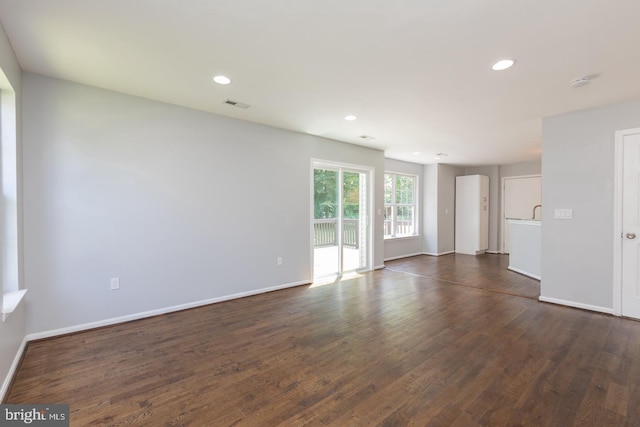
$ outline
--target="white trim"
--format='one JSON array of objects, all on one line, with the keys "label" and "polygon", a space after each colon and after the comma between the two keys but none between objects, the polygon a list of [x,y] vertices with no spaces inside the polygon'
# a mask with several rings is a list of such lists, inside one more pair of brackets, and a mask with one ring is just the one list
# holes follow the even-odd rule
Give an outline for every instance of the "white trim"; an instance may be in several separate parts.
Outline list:
[{"label": "white trim", "polygon": [[10,385],[16,373],[23,355],[25,351],[28,340],[27,337],[24,337],[11,365],[2,385],[0,389],[0,402],[4,401]]},{"label": "white trim", "polygon": [[22,289],[16,291],[5,293],[3,294],[2,303],[2,322],[4,322],[9,315],[14,312],[17,307],[23,299],[28,289]]},{"label": "white trim", "polygon": [[506,219],[507,222],[512,223],[527,225],[536,226],[541,226],[541,220],[532,220],[514,219]]},{"label": "white trim", "polygon": [[488,254],[502,254],[502,252],[498,251],[492,251],[486,250],[485,253]]},{"label": "white trim", "polygon": [[[367,266],[356,271],[370,271],[375,259],[374,252],[375,252],[374,229],[375,215],[375,167],[366,165],[359,165],[315,158],[311,158],[310,161],[310,254],[310,269],[312,280],[316,280],[314,268],[315,264],[314,259],[315,255],[313,242],[314,236],[314,170],[317,168],[324,168],[338,171],[340,184],[338,186],[339,196],[339,200],[342,200],[342,174],[343,170],[350,172],[366,173],[367,179],[367,193],[368,198],[367,209]],[[341,265],[339,267],[339,275],[343,274],[343,269],[342,264],[343,260],[341,255],[339,255]],[[342,213],[340,213],[339,228],[342,224],[341,218]],[[342,231],[340,228],[337,235],[342,236]],[[339,250],[342,251],[342,245],[339,243]]]},{"label": "white trim", "polygon": [[370,171],[374,171],[376,167],[365,165],[355,164],[323,159],[315,158],[311,158],[312,166],[316,166],[325,167],[329,169],[335,169],[339,168],[346,169],[350,169],[358,171],[364,171],[362,170]]},{"label": "white trim", "polygon": [[88,323],[57,329],[30,334],[27,335],[25,339],[31,341],[93,329],[97,328],[155,316],[221,302],[288,288],[304,285],[311,284],[309,280],[305,280],[276,286],[219,297],[152,310]]},{"label": "white trim", "polygon": [[426,252],[422,252],[423,255],[434,256],[440,256],[447,255],[455,253],[455,251],[444,251],[446,252],[436,253]]},{"label": "white trim", "polygon": [[251,291],[243,292],[215,298],[187,303],[139,313],[108,319],[52,330],[29,334],[24,337],[17,353],[0,389],[0,402],[2,402],[15,375],[22,357],[25,351],[28,342],[97,328],[155,316],[221,302],[274,291],[294,287],[311,284],[309,280],[304,280]]},{"label": "white trim", "polygon": [[[393,214],[391,219],[392,225],[392,230],[394,234],[390,236],[384,236],[384,241],[406,238],[420,237],[420,211],[419,183],[421,176],[415,174],[385,170],[383,173],[383,177],[388,174],[393,175],[392,186],[393,204],[387,205],[383,197],[383,209],[391,205]],[[414,234],[410,235],[397,235],[395,234],[397,226],[397,206],[410,206],[414,207],[413,226],[414,230]],[[402,204],[398,205],[396,202],[396,177],[397,175],[413,178],[414,183],[413,188],[413,204]]]},{"label": "white trim", "polygon": [[414,235],[400,236],[388,237],[384,237],[384,242],[391,242],[400,240],[413,239],[420,238],[421,236],[420,234],[416,234]]},{"label": "white trim", "polygon": [[417,256],[422,255],[424,254],[421,252],[417,252],[419,253],[408,254],[394,257],[386,258],[384,259],[385,263],[386,261],[390,261],[400,259]]},{"label": "white trim", "polygon": [[384,264],[380,264],[382,265],[378,265],[374,267],[374,270],[378,270],[383,269],[386,267]]},{"label": "white trim", "polygon": [[566,306],[583,309],[591,311],[599,312],[607,314],[614,314],[614,310],[612,308],[597,306],[586,304],[565,300],[540,296],[539,301],[561,305]]},{"label": "white trim", "polygon": [[530,273],[520,269],[514,267],[508,266],[507,269],[523,275],[526,276],[539,280],[541,280],[541,277]]},{"label": "white trim", "polygon": [[621,238],[623,231],[623,225],[622,221],[623,211],[623,175],[624,137],[640,133],[640,128],[632,128],[634,129],[620,130],[615,132],[614,153],[614,177],[613,212],[613,282],[613,314],[617,316],[622,316],[622,242]]},{"label": "white trim", "polygon": [[618,130],[615,134],[614,149],[614,180],[613,203],[613,286],[613,313],[617,316],[621,316],[622,294],[622,241],[616,237],[622,234],[622,207],[623,157],[623,136]]}]

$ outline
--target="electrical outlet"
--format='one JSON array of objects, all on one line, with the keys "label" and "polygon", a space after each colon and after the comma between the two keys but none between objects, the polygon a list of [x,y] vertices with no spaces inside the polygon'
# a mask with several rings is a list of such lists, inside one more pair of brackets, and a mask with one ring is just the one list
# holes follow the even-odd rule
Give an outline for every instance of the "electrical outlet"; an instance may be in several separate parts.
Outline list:
[{"label": "electrical outlet", "polygon": [[277,265],[283,265],[283,257],[277,257]]},{"label": "electrical outlet", "polygon": [[110,279],[110,289],[113,290],[117,290],[121,287],[120,286],[119,278],[115,277]]}]

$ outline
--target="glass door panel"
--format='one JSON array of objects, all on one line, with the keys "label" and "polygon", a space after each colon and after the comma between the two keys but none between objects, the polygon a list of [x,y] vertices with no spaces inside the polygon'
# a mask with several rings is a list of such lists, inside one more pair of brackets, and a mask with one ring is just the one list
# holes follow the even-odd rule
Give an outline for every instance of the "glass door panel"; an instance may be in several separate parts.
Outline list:
[{"label": "glass door panel", "polygon": [[367,242],[366,187],[366,174],[352,171],[343,171],[343,178],[342,216],[343,242],[343,272],[353,271],[361,268],[366,267]]},{"label": "glass door panel", "polygon": [[313,232],[314,276],[319,277],[340,274],[339,231],[339,203],[340,197],[339,192],[340,188],[339,184],[340,178],[338,170],[314,169],[314,211]]},{"label": "glass door panel", "polygon": [[314,182],[313,190],[314,204],[313,237],[314,277],[318,278],[328,276],[339,276],[344,273],[368,268],[369,260],[368,187],[368,178],[369,172],[341,168],[315,167],[313,172]]}]

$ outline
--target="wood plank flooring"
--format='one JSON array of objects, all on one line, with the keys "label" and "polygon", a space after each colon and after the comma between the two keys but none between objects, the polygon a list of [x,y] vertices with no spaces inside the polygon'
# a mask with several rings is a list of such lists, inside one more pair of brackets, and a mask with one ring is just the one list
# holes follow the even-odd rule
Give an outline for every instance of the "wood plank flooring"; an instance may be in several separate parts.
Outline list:
[{"label": "wood plank flooring", "polygon": [[488,254],[477,256],[452,254],[438,257],[421,255],[385,262],[387,269],[425,276],[463,285],[537,299],[540,294],[540,281],[508,270],[508,255]]},{"label": "wood plank flooring", "polygon": [[[37,342],[30,344],[7,399],[7,403],[70,403],[72,426],[108,425],[183,426],[501,426],[640,426],[640,322],[538,302],[534,299],[444,281],[416,274],[386,269],[324,286],[303,286]],[[503,274],[488,256],[467,261],[479,264],[486,279]],[[435,259],[422,257],[411,262],[432,265]],[[455,269],[464,269],[465,259],[458,256]],[[433,268],[437,271],[439,262],[452,263],[442,256]],[[459,281],[462,273],[450,272]]]}]

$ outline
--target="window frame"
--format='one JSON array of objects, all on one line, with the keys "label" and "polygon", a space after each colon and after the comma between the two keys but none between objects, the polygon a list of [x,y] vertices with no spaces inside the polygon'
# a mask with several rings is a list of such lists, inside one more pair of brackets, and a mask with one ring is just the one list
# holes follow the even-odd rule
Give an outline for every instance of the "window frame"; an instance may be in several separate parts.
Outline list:
[{"label": "window frame", "polygon": [[[383,199],[384,205],[384,227],[383,232],[384,240],[411,238],[420,236],[419,221],[419,193],[418,189],[419,185],[419,176],[413,174],[389,171],[384,171],[384,195]],[[413,179],[413,203],[409,204],[397,203],[397,176],[408,177]],[[412,220],[413,234],[398,234],[398,207],[408,207],[413,208],[413,216]],[[386,183],[387,175],[391,175],[391,203],[387,203],[387,192]],[[389,221],[391,225],[391,234],[387,234],[387,224]],[[389,207],[391,210],[391,219],[387,220],[387,211]]]},{"label": "window frame", "polygon": [[17,138],[18,110],[16,93],[2,69],[0,69],[0,187],[2,191],[2,199],[0,203],[0,305],[1,322],[5,322],[8,317],[22,301],[27,290],[22,288],[21,266],[20,254],[21,250],[19,241],[20,231],[18,206],[20,205],[18,186]]}]

